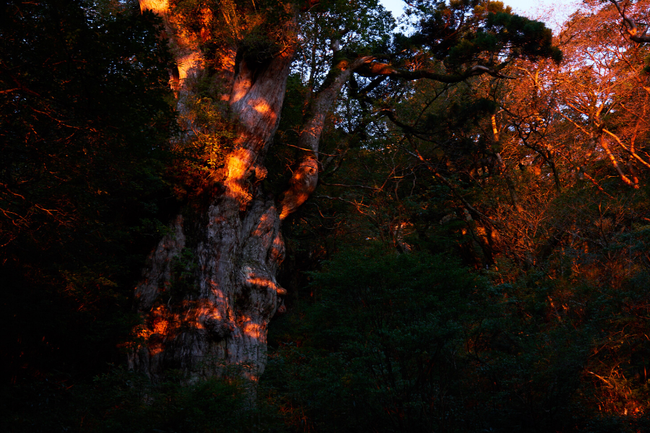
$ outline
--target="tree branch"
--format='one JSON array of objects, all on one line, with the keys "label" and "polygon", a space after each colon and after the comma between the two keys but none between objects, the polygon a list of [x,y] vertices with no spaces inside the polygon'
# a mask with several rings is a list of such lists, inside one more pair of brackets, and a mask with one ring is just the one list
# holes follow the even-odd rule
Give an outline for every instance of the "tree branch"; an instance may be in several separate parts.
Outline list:
[{"label": "tree branch", "polygon": [[469,212],[479,219],[488,223],[495,228],[495,223],[487,216],[478,210],[473,206],[460,194],[452,183],[435,169],[420,153],[417,149],[411,151],[407,149],[406,152],[422,162],[434,175],[438,179],[449,188],[452,192],[463,204]]},{"label": "tree branch", "polygon": [[636,22],[625,13],[625,7],[622,8],[617,0],[609,0],[616,8],[624,23],[625,27],[630,39],[631,40],[638,43],[650,43],[650,35],[647,35],[648,27],[641,33],[639,35],[639,30]]},{"label": "tree branch", "polygon": [[600,136],[600,145],[605,151],[610,161],[624,183],[637,189],[639,188],[638,181],[635,177],[634,182],[627,177],[623,172],[615,157],[611,151],[604,135],[602,133]]},{"label": "tree branch", "polygon": [[513,78],[501,74],[498,69],[491,68],[481,65],[475,65],[462,72],[453,74],[448,74],[440,73],[427,69],[407,70],[398,68],[390,64],[375,62],[367,63],[358,68],[356,72],[360,75],[367,77],[387,76],[408,81],[420,79],[424,78],[446,83],[455,83],[463,81],[471,77],[487,74],[497,78]]},{"label": "tree branch", "polygon": [[318,171],[319,143],[328,113],[339,95],[341,88],[348,80],[354,70],[373,58],[369,56],[358,58],[351,62],[345,60],[337,61],[332,67],[323,87],[311,104],[309,117],[301,129],[298,141],[298,147],[304,150],[311,149],[302,159],[302,161],[294,172],[290,182],[290,188],[285,192],[281,205],[280,219],[284,220],[309,198],[316,188],[318,181]]},{"label": "tree branch", "polygon": [[329,183],[322,181],[319,182],[323,185],[330,186],[335,186],[349,188],[357,188],[368,189],[374,191],[379,191],[382,189],[380,188],[367,186],[365,185],[353,185],[334,183]]},{"label": "tree branch", "polygon": [[617,135],[604,128],[603,127],[603,132],[604,132],[614,138],[619,145],[632,156],[637,160],[647,167],[650,168],[650,164],[644,160],[635,152],[627,147],[623,143]]}]

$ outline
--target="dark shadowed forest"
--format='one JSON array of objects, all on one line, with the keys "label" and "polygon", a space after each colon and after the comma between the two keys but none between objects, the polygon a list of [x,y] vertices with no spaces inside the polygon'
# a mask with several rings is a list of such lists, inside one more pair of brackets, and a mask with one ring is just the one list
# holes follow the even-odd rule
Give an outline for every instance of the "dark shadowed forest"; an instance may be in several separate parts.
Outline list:
[{"label": "dark shadowed forest", "polygon": [[406,4],[403,17],[394,17],[376,0],[7,0],[0,11],[0,319],[2,324],[0,426],[7,432],[215,433],[258,432],[640,433],[650,431],[650,5],[648,0],[587,0],[554,34],[544,23],[516,14],[502,2],[487,0],[415,0]]}]

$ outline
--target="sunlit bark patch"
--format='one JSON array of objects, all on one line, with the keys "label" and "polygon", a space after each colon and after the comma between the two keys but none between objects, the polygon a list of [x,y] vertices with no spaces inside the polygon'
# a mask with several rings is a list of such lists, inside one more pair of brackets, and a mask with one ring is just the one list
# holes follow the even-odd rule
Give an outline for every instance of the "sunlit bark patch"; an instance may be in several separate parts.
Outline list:
[{"label": "sunlit bark patch", "polygon": [[248,78],[242,77],[240,75],[233,85],[233,88],[230,99],[231,103],[234,104],[238,102],[245,97],[252,86],[252,80]]},{"label": "sunlit bark patch", "polygon": [[214,280],[210,280],[208,281],[208,285],[210,288],[210,293],[214,298],[216,302],[226,302],[226,297],[223,291],[219,286]]},{"label": "sunlit bark patch", "polygon": [[252,286],[268,288],[274,290],[279,295],[286,295],[287,293],[286,289],[283,288],[268,278],[250,278],[245,282]]},{"label": "sunlit bark patch", "polygon": [[152,311],[149,320],[149,325],[141,328],[137,336],[147,342],[147,349],[150,355],[153,356],[161,354],[165,348],[165,342],[171,337],[173,338],[174,331],[178,328],[178,316],[172,314],[166,306],[162,305]]},{"label": "sunlit bark patch", "polygon": [[307,200],[316,187],[318,180],[318,162],[313,158],[308,158],[303,161],[295,172],[290,182],[291,186],[286,192],[281,204],[282,208],[280,219],[283,220]]},{"label": "sunlit bark patch", "polygon": [[274,279],[267,275],[263,272],[256,271],[249,266],[244,266],[242,270],[243,276],[244,274],[245,284],[249,287],[259,289],[270,289],[274,291],[279,295],[282,296],[287,294],[287,291],[275,282]]},{"label": "sunlit bark patch", "polygon": [[249,170],[254,160],[254,154],[249,150],[241,148],[235,151],[229,158],[227,164],[228,172],[225,184],[228,190],[226,194],[239,202],[240,206],[244,206],[250,201],[252,197],[244,183],[249,174]]},{"label": "sunlit bark patch", "polygon": [[262,337],[265,333],[266,327],[260,324],[249,321],[244,324],[243,330],[244,334],[249,337],[258,339]]},{"label": "sunlit bark patch", "polygon": [[140,0],[140,7],[142,12],[146,11],[148,10],[160,15],[167,12],[169,9],[169,4],[168,0]]},{"label": "sunlit bark patch", "polygon": [[198,70],[202,68],[204,61],[203,56],[198,51],[193,51],[177,58],[178,72],[181,85],[184,81],[191,73],[192,70]]},{"label": "sunlit bark patch", "polygon": [[258,100],[251,101],[251,105],[257,113],[266,117],[270,123],[274,123],[277,117],[275,112],[266,100],[262,99],[256,99]]}]

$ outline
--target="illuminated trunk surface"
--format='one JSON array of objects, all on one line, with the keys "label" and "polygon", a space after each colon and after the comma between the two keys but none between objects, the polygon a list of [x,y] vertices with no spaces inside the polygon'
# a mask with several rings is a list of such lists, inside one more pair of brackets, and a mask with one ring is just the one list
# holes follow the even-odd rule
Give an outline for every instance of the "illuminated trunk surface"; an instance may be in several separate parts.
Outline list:
[{"label": "illuminated trunk surface", "polygon": [[[207,211],[193,216],[179,216],[151,256],[142,281],[136,289],[137,309],[142,314],[144,323],[137,331],[140,343],[128,358],[131,368],[144,372],[154,379],[161,379],[168,370],[181,370],[189,380],[229,373],[240,375],[256,380],[263,371],[266,360],[266,340],[268,323],[280,306],[280,298],[285,292],[276,282],[275,275],[284,255],[284,245],[280,230],[280,217],[272,197],[265,195],[259,185],[266,173],[263,163],[264,155],[277,128],[293,53],[291,48],[285,49],[262,65],[251,66],[237,56],[237,47],[221,49],[219,63],[222,67],[213,75],[223,90],[220,100],[228,102],[230,117],[236,126],[236,136],[233,149],[227,157],[225,171]],[[153,10],[164,18],[166,31],[175,44],[178,67],[179,112],[184,110],[183,101],[192,92],[191,79],[203,73],[203,54],[196,43],[181,38],[182,32],[170,25],[170,10],[166,0],[141,0],[141,8]]]}]

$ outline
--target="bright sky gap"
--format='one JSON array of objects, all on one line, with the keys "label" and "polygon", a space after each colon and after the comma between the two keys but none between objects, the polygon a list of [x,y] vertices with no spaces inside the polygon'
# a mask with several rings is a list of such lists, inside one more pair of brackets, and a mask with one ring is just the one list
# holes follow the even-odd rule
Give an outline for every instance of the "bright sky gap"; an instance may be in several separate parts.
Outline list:
[{"label": "bright sky gap", "polygon": [[[544,21],[547,25],[555,31],[557,31],[570,15],[578,9],[580,2],[579,0],[507,0],[503,3],[512,7],[514,11],[524,16]],[[393,13],[396,18],[402,14],[405,2],[401,0],[382,0],[382,4]]]}]

